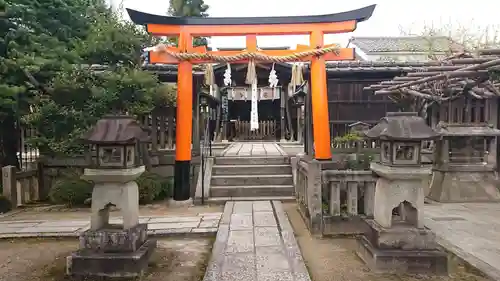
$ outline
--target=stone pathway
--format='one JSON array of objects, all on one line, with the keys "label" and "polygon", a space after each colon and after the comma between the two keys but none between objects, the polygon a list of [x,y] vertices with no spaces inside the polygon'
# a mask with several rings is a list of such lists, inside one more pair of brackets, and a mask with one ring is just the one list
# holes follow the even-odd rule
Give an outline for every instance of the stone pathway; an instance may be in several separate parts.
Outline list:
[{"label": "stone pathway", "polygon": [[[78,237],[81,233],[89,228],[90,224],[89,220],[60,220],[54,221],[32,220],[26,220],[22,221],[0,221],[0,238],[40,237]],[[201,235],[205,234],[210,235],[216,235],[217,229],[222,213],[205,213],[194,216],[187,217],[161,216],[163,217],[154,216],[140,217],[140,223],[148,223],[148,234],[155,236],[184,235]],[[121,219],[111,218],[109,222],[117,224],[122,223]]]},{"label": "stone pathway", "polygon": [[222,152],[221,156],[238,156],[242,157],[255,156],[288,156],[283,150],[277,143],[269,142],[257,142],[253,143],[241,142],[236,142],[238,143],[233,143]]},{"label": "stone pathway", "polygon": [[425,205],[424,214],[426,226],[436,233],[439,243],[445,248],[480,270],[494,280],[500,280],[500,204],[496,203],[448,203],[446,204],[433,204]]},{"label": "stone pathway", "polygon": [[311,281],[306,268],[299,248],[289,221],[280,201],[260,201],[246,202],[238,201],[236,202],[227,202],[220,222],[218,234],[214,245],[210,262],[203,280],[208,281],[227,281],[231,280],[248,281]]}]

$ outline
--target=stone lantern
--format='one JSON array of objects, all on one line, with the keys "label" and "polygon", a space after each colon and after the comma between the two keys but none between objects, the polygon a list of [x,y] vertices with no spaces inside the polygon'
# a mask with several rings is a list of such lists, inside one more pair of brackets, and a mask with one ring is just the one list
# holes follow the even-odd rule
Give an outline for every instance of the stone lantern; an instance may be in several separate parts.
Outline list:
[{"label": "stone lantern", "polygon": [[[118,277],[131,277],[140,276],[147,267],[149,257],[156,246],[155,241],[147,240],[147,224],[139,224],[139,197],[138,186],[135,180],[145,171],[145,167],[141,164],[139,154],[139,147],[141,143],[149,141],[148,134],[135,119],[129,116],[107,116],[102,119],[82,137],[85,142],[96,149],[96,157],[89,156],[89,168],[85,169],[82,178],[94,183],[92,198],[90,229],[80,235],[80,249],[68,257],[67,273],[70,275],[85,276]],[[119,208],[123,217],[123,225],[109,224],[109,206],[115,206]]]},{"label": "stone lantern", "polygon": [[366,220],[370,230],[358,242],[358,254],[372,270],[380,272],[388,271],[393,272],[447,274],[447,255],[439,250],[433,233],[426,229],[423,222],[424,188],[428,181],[431,171],[431,166],[421,165],[421,141],[436,139],[440,135],[426,125],[425,120],[414,113],[389,113],[374,127],[365,133],[367,137],[381,142],[380,161],[371,163],[371,169],[378,177],[375,190],[374,203],[374,218]]},{"label": "stone lantern", "polygon": [[441,202],[500,202],[500,193],[498,189],[497,165],[497,137],[500,136],[500,131],[492,125],[484,123],[480,124],[452,124],[441,122],[436,126],[441,135],[441,139],[437,142],[434,152],[433,174],[430,186],[430,190],[428,196],[431,200]]}]

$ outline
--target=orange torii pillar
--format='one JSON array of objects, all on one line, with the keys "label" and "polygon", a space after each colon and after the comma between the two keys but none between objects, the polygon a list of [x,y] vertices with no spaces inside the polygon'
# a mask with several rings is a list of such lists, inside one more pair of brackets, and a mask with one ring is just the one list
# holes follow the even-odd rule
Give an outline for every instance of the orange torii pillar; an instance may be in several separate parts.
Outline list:
[{"label": "orange torii pillar", "polygon": [[[176,125],[176,147],[174,173],[174,188],[173,199],[177,201],[183,201],[190,198],[190,186],[189,184],[190,178],[192,147],[192,122],[193,118],[192,114],[193,96],[193,85],[192,64],[188,61],[181,61],[178,65],[177,100]],[[190,34],[186,33],[181,33],[178,40],[178,47],[181,52],[187,52],[192,50],[192,38]]]},{"label": "orange torii pillar", "polygon": [[[247,52],[253,52],[257,50],[256,35],[310,35],[310,46],[301,46],[299,51],[305,51],[322,48],[324,43],[323,36],[327,34],[351,32],[355,30],[357,24],[370,18],[376,5],[372,5],[359,9],[336,14],[316,16],[237,18],[183,18],[154,15],[127,9],[129,16],[134,23],[146,26],[148,32],[157,36],[179,36],[179,47],[169,47],[166,52],[149,52],[150,63],[178,64],[178,83],[176,133],[176,152],[174,194],[174,200],[180,201],[189,199],[190,195],[189,179],[190,175],[192,132],[192,63],[210,63],[215,62],[208,59],[193,58],[188,61],[177,58],[172,54],[187,53],[209,54],[213,56],[231,56],[241,54],[241,51],[207,51],[203,47],[192,48],[192,36],[246,36]],[[327,85],[325,60],[354,60],[354,49],[344,48],[335,53],[328,53],[321,56],[310,56],[297,59],[297,61],[311,61],[311,89],[315,159],[320,160],[331,160],[331,145],[327,93]],[[295,54],[295,50],[264,50],[259,52],[268,56],[287,56]],[[243,63],[249,60],[240,60],[231,63]]]}]

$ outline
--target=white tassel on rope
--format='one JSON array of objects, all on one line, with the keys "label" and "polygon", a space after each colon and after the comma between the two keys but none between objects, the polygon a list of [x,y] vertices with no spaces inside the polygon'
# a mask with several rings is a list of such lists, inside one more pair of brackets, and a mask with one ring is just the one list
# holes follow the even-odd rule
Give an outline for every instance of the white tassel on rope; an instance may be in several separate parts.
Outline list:
[{"label": "white tassel on rope", "polygon": [[257,79],[255,78],[253,83],[251,85],[251,114],[250,131],[254,131],[259,129],[258,108],[258,100],[257,83]]},{"label": "white tassel on rope", "polygon": [[275,70],[275,63],[273,63],[272,66],[272,68],[270,72],[268,81],[271,88],[275,88],[278,84],[279,81]]},{"label": "white tassel on rope", "polygon": [[255,64],[255,61],[251,60],[248,63],[246,79],[245,81],[247,85],[251,85],[251,106],[250,127],[250,131],[254,131],[259,129],[258,114],[258,100],[257,81],[257,76]]},{"label": "white tassel on rope", "polygon": [[231,68],[229,63],[228,62],[227,67],[224,73],[224,85],[226,86],[230,86],[231,84]]}]

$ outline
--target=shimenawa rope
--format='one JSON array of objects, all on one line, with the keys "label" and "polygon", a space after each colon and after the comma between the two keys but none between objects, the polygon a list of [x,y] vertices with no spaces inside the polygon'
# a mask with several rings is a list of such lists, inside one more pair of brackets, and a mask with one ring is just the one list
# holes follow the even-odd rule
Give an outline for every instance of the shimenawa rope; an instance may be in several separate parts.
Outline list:
[{"label": "shimenawa rope", "polygon": [[229,62],[250,59],[248,60],[253,60],[271,62],[287,62],[296,61],[304,57],[313,56],[319,56],[333,52],[339,55],[339,50],[338,46],[334,46],[299,52],[285,56],[271,56],[258,52],[242,52],[241,54],[226,56],[213,55],[208,53],[185,53],[175,52],[168,50],[166,45],[161,44],[151,48],[146,49],[156,52],[165,53],[179,60],[208,60],[216,62]]}]

